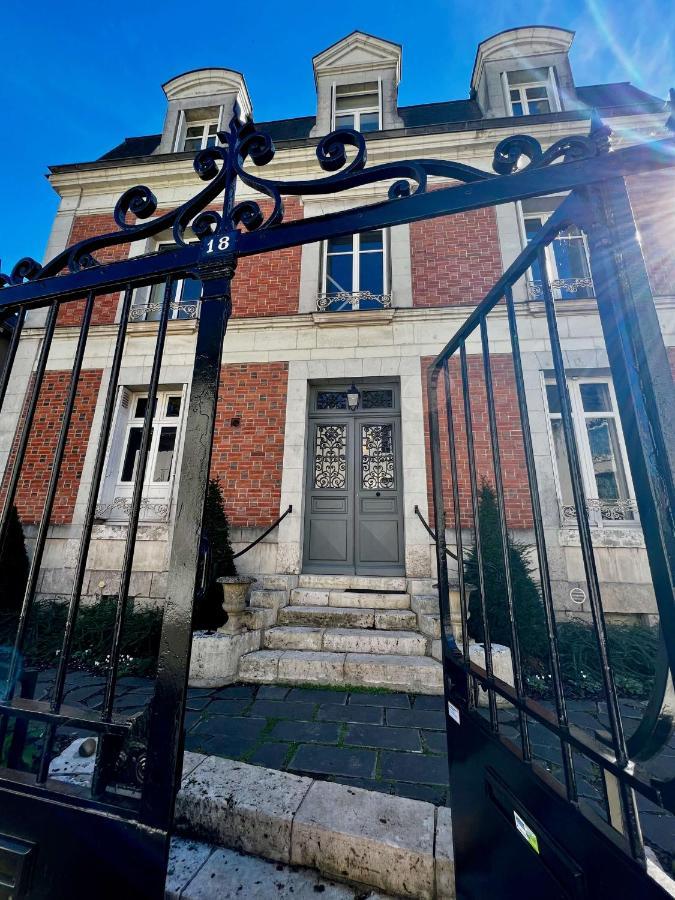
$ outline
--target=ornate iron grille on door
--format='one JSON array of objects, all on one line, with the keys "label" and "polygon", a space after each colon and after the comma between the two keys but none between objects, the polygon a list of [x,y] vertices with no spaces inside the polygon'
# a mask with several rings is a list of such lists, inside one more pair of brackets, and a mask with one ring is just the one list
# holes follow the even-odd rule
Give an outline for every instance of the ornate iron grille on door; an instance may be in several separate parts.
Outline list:
[{"label": "ornate iron grille on door", "polygon": [[[544,790],[531,772],[524,727],[522,754],[486,761],[486,746],[499,742],[495,695],[499,695],[555,733],[565,746],[566,774],[572,749],[592,760],[619,786],[625,833],[613,849],[604,834],[580,815],[571,778],[562,812],[589,843],[579,849],[574,828],[563,834],[555,827],[545,855],[550,870],[571,872],[577,896],[603,894],[606,884],[634,884],[658,897],[659,891],[645,873],[631,791],[641,791],[665,808],[674,809],[672,785],[645,784],[631,768],[612,698],[611,666],[606,667],[612,737],[606,746],[570,730],[561,701],[555,718],[547,717],[524,696],[516,670],[516,689],[494,680],[489,651],[484,671],[455,651],[449,626],[444,517],[438,457],[439,428],[434,397],[439,373],[448,378],[447,360],[478,327],[486,349],[485,314],[505,295],[512,318],[509,285],[527,269],[535,255],[568,221],[578,222],[589,234],[593,273],[613,372],[625,398],[621,413],[639,437],[630,452],[671,671],[675,660],[675,631],[672,468],[668,469],[668,428],[661,352],[644,354],[645,334],[662,348],[627,209],[622,176],[675,165],[675,142],[672,137],[607,154],[607,131],[594,119],[591,135],[562,138],[545,152],[533,138],[520,136],[502,141],[495,152],[494,173],[443,160],[417,160],[367,167],[364,135],[345,129],[322,138],[316,149],[319,166],[330,175],[313,181],[280,182],[255,176],[245,164],[264,166],[275,155],[271,138],[235,118],[220,138],[223,144],[197,152],[193,168],[207,186],[181,208],[154,218],[157,201],[145,185],[125,191],[114,209],[118,230],[77,243],[41,267],[31,259],[20,260],[9,276],[0,276],[0,314],[15,330],[0,382],[0,403],[4,400],[27,316],[44,309],[41,342],[13,457],[5,479],[0,538],[5,539],[61,308],[83,303],[73,369],[24,597],[3,681],[0,727],[20,736],[25,722],[42,734],[38,761],[26,770],[5,754],[0,761],[0,811],[5,887],[16,896],[76,898],[91,894],[91,883],[104,883],[111,896],[162,897],[169,834],[182,761],[181,733],[190,650],[190,625],[223,343],[231,310],[230,287],[238,257],[552,193],[574,191],[438,359],[430,383],[440,595],[444,621],[444,659],[447,699],[461,708],[460,732],[474,773],[505,815],[517,809],[527,823],[530,802]],[[175,282],[192,276],[202,280],[202,294],[176,507],[165,610],[154,693],[146,713],[133,721],[115,708],[121,646],[143,495],[143,483]],[[62,703],[97,506],[134,289],[165,283],[133,487],[102,709],[94,713]],[[122,302],[75,569],[61,651],[50,696],[45,701],[19,696],[20,664],[85,356],[94,305],[99,295],[121,292]],[[283,195],[327,194],[381,181],[392,182],[389,199],[363,208],[283,224]],[[55,783],[49,772],[56,738],[61,727],[75,727],[98,737],[96,765],[90,785]],[[172,227],[177,248],[102,265],[95,258],[97,250],[157,235]],[[461,799],[454,812],[460,885],[471,847]],[[471,703],[473,679],[488,687],[491,732],[487,737]],[[256,201],[234,202],[237,179],[273,201],[266,219]],[[390,479],[384,435],[367,449],[374,452],[380,486]],[[593,585],[592,550],[582,512],[578,523]],[[555,308],[544,281],[544,298],[549,328],[555,347]],[[454,185],[427,193],[430,175],[452,180]],[[602,616],[598,596],[593,597],[598,637],[602,643]],[[579,881],[573,859],[578,852],[589,869]],[[328,476],[339,477],[339,447]],[[199,241],[188,245],[184,233],[189,224]],[[222,213],[206,208],[222,193]],[[549,620],[549,640],[555,659],[555,631]],[[534,870],[540,861],[527,858],[524,866]],[[561,379],[564,365],[556,359],[556,378]],[[77,867],[71,864],[73,844],[77,846]],[[497,865],[490,870],[502,879],[504,868]],[[480,857],[489,866],[487,842]],[[576,511],[585,509],[576,490]],[[628,270],[619,257],[628,253]]]}]

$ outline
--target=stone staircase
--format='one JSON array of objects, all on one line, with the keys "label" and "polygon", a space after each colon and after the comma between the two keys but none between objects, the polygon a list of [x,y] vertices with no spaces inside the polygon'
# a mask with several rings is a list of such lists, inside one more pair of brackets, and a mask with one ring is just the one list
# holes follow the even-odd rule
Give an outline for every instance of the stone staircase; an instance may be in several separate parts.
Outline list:
[{"label": "stone staircase", "polygon": [[[278,682],[312,685],[345,685],[442,694],[442,672],[440,662],[440,623],[437,611],[437,598],[431,594],[411,594],[406,578],[385,577],[300,575],[298,585],[285,592],[266,583],[252,594],[251,605],[277,609],[276,624],[265,629],[261,650],[249,653],[240,660],[239,676],[242,681],[270,684]],[[282,594],[291,602],[283,606]]]}]

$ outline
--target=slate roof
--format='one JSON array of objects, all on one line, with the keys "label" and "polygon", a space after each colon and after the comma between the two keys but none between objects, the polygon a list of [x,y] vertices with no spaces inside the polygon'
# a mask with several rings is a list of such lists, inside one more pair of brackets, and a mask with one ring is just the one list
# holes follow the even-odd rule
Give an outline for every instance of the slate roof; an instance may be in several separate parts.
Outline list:
[{"label": "slate roof", "polygon": [[[623,110],[635,113],[664,111],[664,101],[639,89],[628,82],[621,82],[577,87],[577,96],[588,108]],[[399,108],[398,112],[406,128],[429,127],[476,121],[483,118],[476,100],[466,99],[414,105]],[[275,142],[306,140],[315,122],[314,115],[296,118],[257,123],[259,128],[269,133]],[[98,159],[103,160],[129,159],[151,155],[159,146],[161,134],[127,138]]]}]

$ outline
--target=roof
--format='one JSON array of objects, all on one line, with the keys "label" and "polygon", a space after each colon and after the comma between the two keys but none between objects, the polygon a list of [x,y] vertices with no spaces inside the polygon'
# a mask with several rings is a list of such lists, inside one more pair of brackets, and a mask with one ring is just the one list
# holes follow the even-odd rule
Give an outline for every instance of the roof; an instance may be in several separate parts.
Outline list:
[{"label": "roof", "polygon": [[[629,110],[639,112],[655,112],[664,110],[664,101],[641,90],[628,82],[621,82],[580,87],[576,88],[578,99],[588,107],[600,110]],[[406,128],[429,127],[476,121],[483,118],[477,101],[466,99],[398,107],[398,113]],[[277,142],[307,140],[315,123],[314,115],[295,118],[256,123],[259,129],[269,133],[272,139]],[[160,143],[161,135],[157,134],[128,138],[101,156],[99,160],[117,160],[148,156],[156,151]]]}]

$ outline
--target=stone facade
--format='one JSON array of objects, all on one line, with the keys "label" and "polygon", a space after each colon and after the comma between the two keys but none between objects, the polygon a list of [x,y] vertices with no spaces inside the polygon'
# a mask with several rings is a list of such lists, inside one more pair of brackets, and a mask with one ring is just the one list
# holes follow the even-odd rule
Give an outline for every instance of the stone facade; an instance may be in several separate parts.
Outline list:
[{"label": "stone facade", "polygon": [[[233,314],[225,341],[212,471],[221,477],[235,549],[242,549],[292,503],[293,512],[266,540],[238,561],[240,570],[258,575],[297,577],[302,572],[309,388],[317,382],[395,381],[399,385],[406,577],[427,581],[435,575],[433,549],[414,508],[431,521],[425,386],[426,367],[523,247],[523,213],[512,205],[393,228],[384,240],[385,278],[392,307],[321,313],[315,303],[323,288],[326,263],[322,246],[313,244],[240,260],[233,286]],[[586,134],[594,88],[576,88],[567,55],[572,35],[559,29],[515,29],[481,44],[472,82],[476,99],[400,108],[396,104],[401,52],[398,45],[356,33],[316,57],[317,117],[270,123],[278,150],[265,175],[271,178],[304,178],[316,176],[315,139],[330,130],[335,85],[378,84],[381,127],[367,135],[370,166],[397,159],[439,157],[489,170],[495,145],[507,135],[527,131],[547,146],[566,133]],[[94,165],[54,166],[50,182],[61,198],[46,257],[85,237],[114,229],[111,210],[121,192],[138,183],[150,184],[165,211],[196,193],[191,152],[183,152],[180,130],[202,110],[217,109],[221,127],[226,105],[236,97],[241,110],[251,103],[241,74],[211,69],[178,77],[164,86],[169,105],[163,134],[125,142]],[[40,587],[43,596],[64,595],[68,590],[89,486],[110,369],[120,295],[98,299],[84,363],[82,408],[77,406]],[[531,301],[523,279],[515,290],[531,427],[556,601],[561,610],[584,614],[569,598],[570,589],[584,584],[577,531],[563,520],[543,383],[552,366],[542,305]],[[498,307],[489,319],[508,519],[516,537],[533,542],[505,311]],[[641,529],[636,522],[598,524],[594,536],[605,602],[612,615],[651,616],[656,610]],[[667,345],[675,345],[672,255],[662,222],[672,214],[673,174],[637,179],[629,186]],[[160,602],[164,593],[178,477],[172,475],[162,499],[169,512],[160,521],[145,516],[140,525],[131,591],[140,600]],[[557,304],[565,362],[572,374],[608,374],[607,354],[594,300],[570,298]],[[547,115],[530,115],[526,122],[507,113],[502,74],[533,67],[532,58],[558,78]],[[6,404],[0,436],[0,464],[8,460],[41,336],[43,317],[30,315]],[[126,529],[124,523],[102,516],[95,528],[85,590],[87,596],[113,592]],[[661,131],[668,113],[660,102],[633,88],[632,103],[604,103],[617,147]],[[161,390],[188,395],[196,334],[196,320],[180,317],[169,323],[161,380]],[[140,320],[130,324],[119,382],[132,397],[149,383],[156,325]],[[63,393],[74,352],[82,307],[80,302],[64,305],[49,362],[46,389]],[[385,199],[386,185],[361,187],[340,198],[286,198],[286,221]],[[479,340],[467,344],[479,459],[487,464],[489,439],[484,405]],[[102,493],[107,505],[115,498],[127,411],[119,397]],[[30,539],[40,511],[44,488],[32,481],[22,486],[18,508]],[[155,251],[156,240],[115,247],[98,255],[102,262]],[[49,406],[41,442],[58,427],[58,408]],[[469,511],[465,453],[460,459],[463,510]],[[49,468],[34,461],[33,479],[44,485]],[[174,472],[180,471],[183,429],[178,428]],[[255,198],[251,190],[241,184],[237,200]],[[448,183],[432,178],[432,189]]]}]

